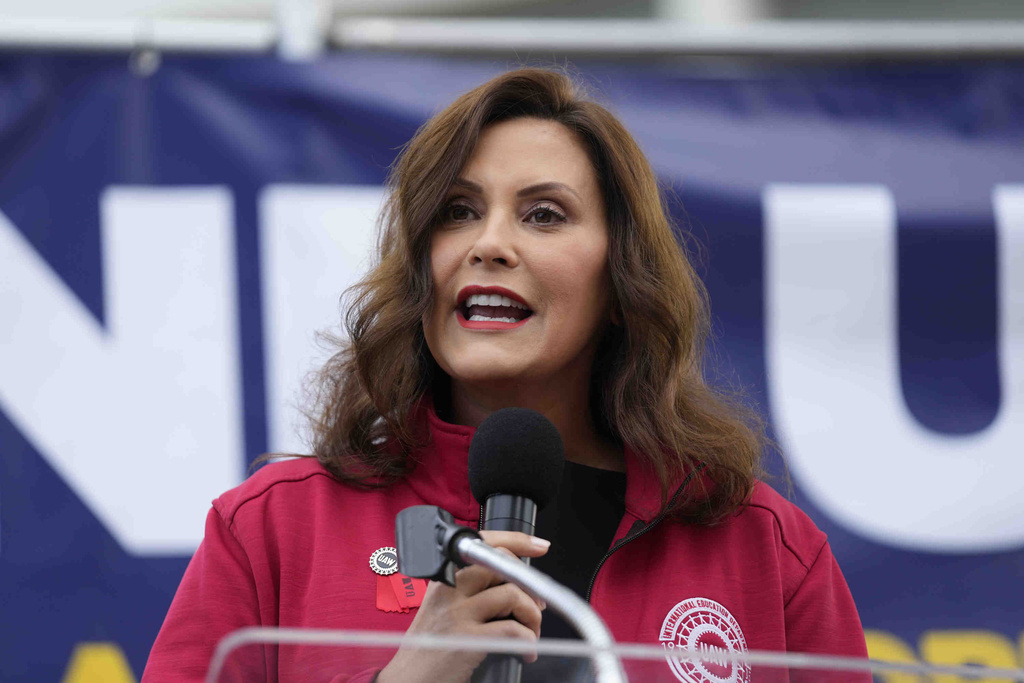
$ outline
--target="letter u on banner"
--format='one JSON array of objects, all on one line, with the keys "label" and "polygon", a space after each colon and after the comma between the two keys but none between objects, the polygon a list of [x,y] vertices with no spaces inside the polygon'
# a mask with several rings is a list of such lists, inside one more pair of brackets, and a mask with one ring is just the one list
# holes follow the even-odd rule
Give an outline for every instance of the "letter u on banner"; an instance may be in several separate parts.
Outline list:
[{"label": "letter u on banner", "polygon": [[1024,185],[999,185],[993,192],[998,251],[998,346],[1002,403],[994,422],[983,431],[966,435],[940,435],[923,427],[913,418],[902,397],[899,373],[897,303],[896,210],[891,193],[883,186],[805,185],[772,185],[765,189],[766,351],[773,422],[794,479],[820,510],[855,533],[886,544],[920,550],[946,552],[987,552],[1024,546],[1024,498],[1021,493],[1021,457],[1024,441]]}]

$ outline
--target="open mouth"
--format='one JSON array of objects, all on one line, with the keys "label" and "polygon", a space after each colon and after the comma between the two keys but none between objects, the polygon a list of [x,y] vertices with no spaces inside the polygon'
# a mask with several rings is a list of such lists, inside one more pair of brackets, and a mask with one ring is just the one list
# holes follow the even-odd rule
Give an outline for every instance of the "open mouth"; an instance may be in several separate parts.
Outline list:
[{"label": "open mouth", "polygon": [[530,317],[534,313],[525,304],[505,296],[494,294],[473,294],[468,297],[460,304],[459,309],[466,320],[472,322],[483,322],[518,323]]}]

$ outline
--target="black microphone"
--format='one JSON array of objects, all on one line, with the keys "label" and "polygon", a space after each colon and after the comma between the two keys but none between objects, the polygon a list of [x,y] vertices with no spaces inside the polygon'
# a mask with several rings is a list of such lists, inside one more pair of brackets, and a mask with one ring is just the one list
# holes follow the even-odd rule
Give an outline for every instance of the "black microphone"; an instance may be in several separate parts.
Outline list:
[{"label": "black microphone", "polygon": [[[483,506],[483,530],[519,531],[534,535],[537,512],[556,496],[561,480],[565,460],[563,443],[555,426],[541,414],[524,408],[507,408],[495,412],[482,421],[475,433],[469,449],[468,467],[470,487],[475,499]],[[491,655],[478,667],[472,678],[473,683],[518,683],[522,670],[522,658],[510,655]],[[529,565],[529,557],[523,560]]]}]

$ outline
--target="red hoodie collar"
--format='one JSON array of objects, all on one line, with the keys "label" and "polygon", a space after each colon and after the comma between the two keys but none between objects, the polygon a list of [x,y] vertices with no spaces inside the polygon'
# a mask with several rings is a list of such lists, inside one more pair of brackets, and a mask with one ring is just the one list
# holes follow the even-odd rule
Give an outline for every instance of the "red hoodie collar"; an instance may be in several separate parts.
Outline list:
[{"label": "red hoodie collar", "polygon": [[[476,429],[472,427],[448,423],[437,416],[432,397],[428,391],[414,406],[412,417],[414,424],[419,425],[425,421],[428,427],[429,440],[426,446],[413,454],[417,465],[406,481],[422,499],[447,510],[460,520],[473,522],[479,519],[479,505],[472,496],[468,480],[468,454],[469,446]],[[660,483],[651,464],[628,446],[624,450],[626,477],[625,505],[627,512],[645,522],[651,521],[661,510],[661,492]]]}]

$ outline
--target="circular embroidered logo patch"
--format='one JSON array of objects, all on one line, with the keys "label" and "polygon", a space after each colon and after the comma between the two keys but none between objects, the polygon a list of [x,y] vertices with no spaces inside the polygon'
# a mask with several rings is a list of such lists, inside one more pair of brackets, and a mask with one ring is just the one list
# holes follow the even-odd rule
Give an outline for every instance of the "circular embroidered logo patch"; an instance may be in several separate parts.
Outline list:
[{"label": "circular embroidered logo patch", "polygon": [[371,554],[369,561],[370,567],[377,574],[383,576],[388,576],[398,571],[398,562],[397,551],[395,547],[382,547]]},{"label": "circular embroidered logo patch", "polygon": [[[747,648],[744,636],[737,621],[724,606],[712,600],[704,598],[692,598],[676,604],[668,613],[661,628],[659,639],[666,652],[666,659],[671,670],[679,680],[685,683],[750,683],[751,671],[748,665],[734,663],[721,656],[744,652]],[[704,656],[703,660],[688,659],[672,654],[677,649],[688,650]]]}]

